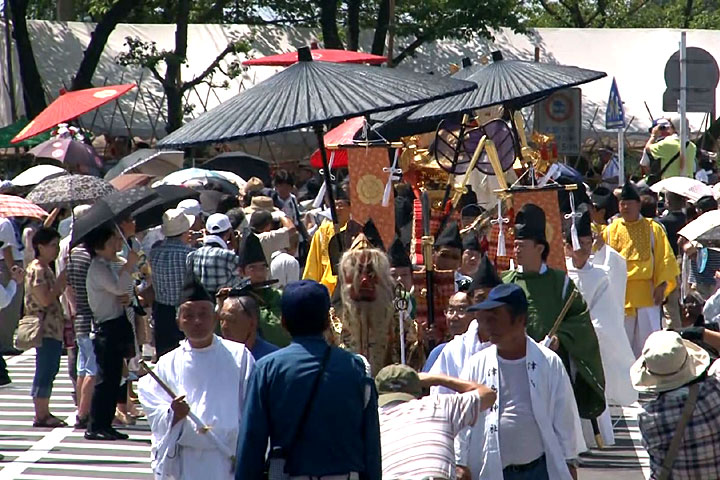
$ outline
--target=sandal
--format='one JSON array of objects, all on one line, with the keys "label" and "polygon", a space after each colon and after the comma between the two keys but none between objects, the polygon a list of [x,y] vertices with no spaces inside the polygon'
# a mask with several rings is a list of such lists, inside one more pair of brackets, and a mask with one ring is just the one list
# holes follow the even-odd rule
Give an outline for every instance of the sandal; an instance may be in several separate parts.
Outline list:
[{"label": "sandal", "polygon": [[34,420],[33,425],[34,428],[47,428],[68,427],[67,423],[50,414],[49,416],[41,420]]}]

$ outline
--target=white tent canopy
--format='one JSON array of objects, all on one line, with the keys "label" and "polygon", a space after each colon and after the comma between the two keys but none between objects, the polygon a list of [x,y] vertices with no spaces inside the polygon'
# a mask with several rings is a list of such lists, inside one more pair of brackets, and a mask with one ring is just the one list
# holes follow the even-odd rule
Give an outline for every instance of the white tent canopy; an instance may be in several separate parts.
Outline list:
[{"label": "white tent canopy", "polygon": [[[646,136],[650,121],[644,102],[655,117],[663,116],[662,101],[665,63],[678,48],[681,31],[666,29],[536,29],[529,35],[515,34],[505,28],[496,32],[493,42],[481,40],[467,41],[445,40],[423,45],[398,67],[445,74],[450,63],[458,63],[466,56],[475,61],[494,50],[502,50],[506,58],[533,59],[535,47],[540,49],[540,61],[572,65],[606,72],[608,77],[583,86],[583,127],[585,136],[604,131],[604,113],[612,79],[616,77],[628,120],[633,119],[628,133]],[[173,49],[175,25],[120,24],[111,35],[95,75],[94,84],[136,82],[141,88],[122,97],[119,108],[113,103],[102,108],[100,114],[87,114],[82,123],[98,133],[129,134],[145,137],[164,136],[163,91],[148,70],[120,66],[116,62],[117,55],[127,50],[124,39],[129,36],[156,42],[158,49]],[[245,26],[241,25],[191,25],[189,29],[188,60],[183,68],[182,79],[190,79],[205,69],[212,60],[233,39],[251,34],[253,49],[250,54],[256,57],[288,51],[317,40],[318,34],[308,29]],[[28,25],[37,62],[49,97],[54,99],[62,87],[69,85],[92,33],[93,24],[74,22],[28,21]],[[278,69],[271,67],[251,67],[241,77],[230,80],[220,73],[213,78],[215,84],[228,80],[228,88],[211,88],[203,83],[188,93],[188,101],[195,106],[192,117],[230,98],[241,90],[272,75]],[[720,31],[690,30],[687,36],[687,45],[701,47],[720,59]],[[0,93],[0,125],[11,123],[7,68],[3,36],[0,35],[0,67],[4,80]],[[14,67],[16,97],[20,106],[22,97],[16,57]],[[366,31],[361,34],[361,47],[368,51],[373,32]],[[689,114],[692,129],[700,129],[703,114]],[[396,43],[399,51],[408,41],[400,38]],[[589,122],[597,109],[597,116],[591,129]]]}]

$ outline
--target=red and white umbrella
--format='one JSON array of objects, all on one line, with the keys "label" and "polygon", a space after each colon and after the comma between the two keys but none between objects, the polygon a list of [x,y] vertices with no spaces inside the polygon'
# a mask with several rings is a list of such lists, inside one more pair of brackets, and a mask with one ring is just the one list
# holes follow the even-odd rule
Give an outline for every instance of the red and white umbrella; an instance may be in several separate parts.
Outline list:
[{"label": "red and white umbrella", "polygon": [[[324,134],[324,141],[325,145],[336,147],[344,145],[352,145],[354,137],[358,131],[362,129],[365,123],[365,117],[360,116],[349,119]],[[334,150],[335,156],[331,168],[347,168],[348,164],[348,156],[347,149],[340,148],[333,150],[326,149],[328,159]],[[310,161],[311,166],[315,168],[323,168],[320,149],[316,149],[312,155]]]},{"label": "red and white umbrella", "polygon": [[23,128],[10,142],[14,144],[49,130],[60,124],[76,118],[97,108],[123,95],[136,86],[135,84],[124,84],[122,85],[113,85],[93,88],[73,91],[62,94]]},{"label": "red and white umbrella", "polygon": [[713,192],[712,187],[698,180],[692,178],[676,176],[665,179],[658,182],[650,187],[652,191],[659,193],[663,191],[668,191],[687,198],[694,202],[704,196],[712,196]]},{"label": "red and white umbrella", "polygon": [[[312,60],[339,63],[365,63],[374,65],[378,65],[386,62],[388,57],[359,52],[337,49],[311,49]],[[288,66],[298,62],[298,52],[294,51],[281,54],[274,55],[243,61],[242,64],[248,66]]]},{"label": "red and white umbrella", "polygon": [[44,209],[25,199],[17,196],[0,194],[0,217],[29,217],[42,219],[49,214]]}]

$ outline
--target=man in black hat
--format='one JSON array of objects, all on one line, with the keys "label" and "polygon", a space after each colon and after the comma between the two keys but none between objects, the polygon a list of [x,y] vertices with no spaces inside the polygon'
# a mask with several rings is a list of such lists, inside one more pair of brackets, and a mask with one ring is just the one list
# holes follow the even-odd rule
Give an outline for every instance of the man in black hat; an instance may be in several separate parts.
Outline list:
[{"label": "man in black hat", "polygon": [[280,319],[281,309],[281,292],[269,285],[264,285],[268,280],[269,269],[259,238],[253,233],[247,230],[240,243],[239,256],[240,274],[245,278],[249,278],[251,285],[258,287],[253,292],[260,304],[260,318],[259,327],[262,338],[281,348],[287,346],[291,340],[290,335],[281,325]]},{"label": "man in black hat", "polygon": [[450,270],[454,272],[455,288],[456,292],[460,285],[467,282],[468,284],[470,279],[459,271],[462,263],[463,240],[460,234],[457,222],[450,222],[435,240],[433,261],[435,270]]},{"label": "man in black hat", "polygon": [[605,187],[601,186],[595,189],[591,195],[591,208],[590,210],[593,226],[598,232],[602,232],[609,222],[618,212],[617,200],[612,191]]},{"label": "man in black hat", "polygon": [[[333,295],[337,282],[337,277],[332,265],[329,253],[329,245],[332,238],[335,234],[335,228],[333,223],[330,219],[326,219],[317,229],[314,233],[311,240],[308,254],[302,276],[302,279],[308,279],[317,281],[326,286],[331,296]],[[341,188],[335,188],[334,193],[335,204],[338,223],[337,226],[341,229],[347,224],[350,219],[350,199],[346,191]]]},{"label": "man in black hat", "polygon": [[[183,289],[178,310],[178,326],[186,337],[177,348],[161,356],[154,371],[177,396],[173,398],[148,374],[138,381],[138,395],[151,427],[155,454],[154,473],[160,477],[171,474],[176,478],[203,478],[225,480],[232,480],[232,456],[226,453],[234,451],[241,420],[241,409],[245,402],[248,381],[254,366],[253,357],[243,344],[220,338],[214,334],[216,323],[213,299],[196,279],[189,277]],[[212,428],[213,438],[200,434],[187,416],[191,411]]]},{"label": "man in black hat", "polygon": [[[585,204],[581,204],[577,209],[579,216],[574,218],[565,227],[565,252],[568,275],[575,284],[587,303],[590,314],[598,339],[605,378],[605,392],[608,404],[628,406],[637,400],[637,395],[630,381],[629,370],[635,359],[629,342],[624,332],[624,298],[613,295],[614,291],[610,286],[609,272],[606,267],[593,265],[589,260],[592,251],[593,237],[589,210]],[[605,445],[615,444],[609,409],[606,409],[598,419],[599,428]],[[586,441],[590,444],[593,440],[593,435],[586,435]],[[592,431],[590,423],[584,420],[587,431]]]},{"label": "man in black hat", "polygon": [[679,267],[663,227],[652,219],[642,217],[640,213],[641,200],[639,192],[631,182],[627,182],[622,189],[620,204],[621,217],[613,221],[602,234],[606,244],[617,251],[626,259],[627,269],[627,278],[625,300],[625,326],[627,334],[636,357],[640,355],[645,341],[651,333],[661,329],[661,305],[676,286]]},{"label": "man in black hat", "polygon": [[471,277],[471,281],[467,289],[467,293],[470,298],[471,304],[475,304],[485,300],[490,290],[502,282],[495,268],[487,255],[483,255],[481,259],[478,267]]},{"label": "man in black hat", "polygon": [[397,235],[390,246],[387,253],[390,263],[390,273],[397,283],[402,284],[406,291],[410,292],[413,286],[412,273],[412,263],[403,243]]},{"label": "man in black hat", "polygon": [[556,333],[556,339],[545,339],[576,288],[565,272],[549,268],[545,262],[549,254],[549,244],[546,239],[546,223],[544,210],[533,204],[525,204],[515,215],[515,254],[519,269],[504,272],[503,282],[517,284],[525,291],[529,304],[527,334],[537,341],[550,340],[569,371],[571,362],[577,367],[577,373],[574,377],[574,386],[580,417],[593,419],[605,410],[604,378],[597,338],[587,310],[587,306],[581,295],[576,295],[570,303],[569,308]]},{"label": "man in black hat", "polygon": [[[478,268],[482,257],[482,254],[480,250],[480,244],[474,232],[470,232],[464,236],[462,242],[463,250],[461,264],[459,272],[467,277],[471,278]],[[469,285],[469,281],[468,283],[465,285]]]}]

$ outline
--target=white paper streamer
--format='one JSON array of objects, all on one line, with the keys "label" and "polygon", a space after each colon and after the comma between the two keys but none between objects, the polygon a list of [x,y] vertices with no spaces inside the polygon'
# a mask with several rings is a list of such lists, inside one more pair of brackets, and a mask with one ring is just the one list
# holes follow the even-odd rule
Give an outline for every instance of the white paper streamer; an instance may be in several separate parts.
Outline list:
[{"label": "white paper streamer", "polygon": [[504,229],[503,224],[509,223],[509,219],[502,216],[502,200],[498,199],[497,207],[498,213],[497,219],[491,220],[491,224],[497,224],[499,228],[498,240],[498,244],[496,256],[500,257],[500,256],[504,257],[507,256],[506,251]]},{"label": "white paper streamer", "polygon": [[[320,208],[326,193],[327,183],[324,178],[318,193],[313,203],[313,208]],[[336,150],[332,150],[330,156],[328,168],[331,170],[334,162]],[[331,180],[334,180],[334,176],[330,173]],[[324,175],[323,168],[319,172]]]},{"label": "white paper streamer", "polygon": [[564,215],[564,219],[570,219],[571,223],[571,238],[573,249],[574,251],[578,251],[581,247],[579,241],[575,219],[582,217],[582,213],[576,212],[575,202],[574,197],[574,193],[570,190],[569,197],[570,201],[571,213]]},{"label": "white paper streamer", "polygon": [[392,191],[392,181],[399,181],[401,177],[400,176],[402,173],[402,169],[398,168],[397,166],[399,154],[400,149],[395,149],[395,153],[393,163],[391,167],[387,167],[383,168],[384,172],[388,173],[388,179],[386,183],[382,201],[382,206],[385,207],[389,206],[390,195]]}]

